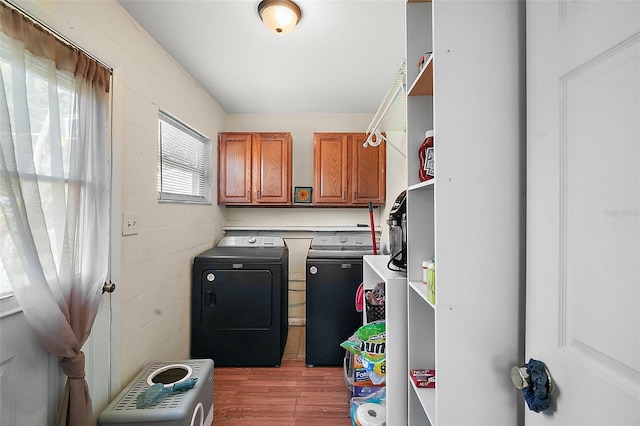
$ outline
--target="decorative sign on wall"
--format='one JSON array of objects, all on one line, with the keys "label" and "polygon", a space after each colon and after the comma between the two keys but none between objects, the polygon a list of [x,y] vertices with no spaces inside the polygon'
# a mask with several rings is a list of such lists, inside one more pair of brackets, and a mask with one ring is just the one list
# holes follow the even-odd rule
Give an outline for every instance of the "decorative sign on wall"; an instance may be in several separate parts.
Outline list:
[{"label": "decorative sign on wall", "polygon": [[311,203],[311,198],[312,188],[310,187],[302,187],[296,186],[294,189],[294,202],[297,203]]}]

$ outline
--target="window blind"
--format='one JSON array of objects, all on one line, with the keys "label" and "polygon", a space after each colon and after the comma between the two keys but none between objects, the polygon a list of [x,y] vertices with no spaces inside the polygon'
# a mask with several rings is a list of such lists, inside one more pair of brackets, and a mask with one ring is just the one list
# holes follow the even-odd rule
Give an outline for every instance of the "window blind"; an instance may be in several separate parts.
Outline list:
[{"label": "window blind", "polygon": [[210,203],[211,197],[211,146],[210,139],[178,120],[161,111],[159,119],[158,142],[158,191],[160,200],[205,203]]}]

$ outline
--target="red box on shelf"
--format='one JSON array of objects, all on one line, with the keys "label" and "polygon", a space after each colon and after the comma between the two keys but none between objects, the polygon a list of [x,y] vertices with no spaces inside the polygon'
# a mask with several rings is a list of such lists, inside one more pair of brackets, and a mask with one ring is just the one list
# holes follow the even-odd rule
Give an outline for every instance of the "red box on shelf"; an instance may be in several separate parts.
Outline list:
[{"label": "red box on shelf", "polygon": [[410,375],[413,381],[417,387],[424,388],[435,388],[436,384],[435,370],[431,369],[410,369]]}]

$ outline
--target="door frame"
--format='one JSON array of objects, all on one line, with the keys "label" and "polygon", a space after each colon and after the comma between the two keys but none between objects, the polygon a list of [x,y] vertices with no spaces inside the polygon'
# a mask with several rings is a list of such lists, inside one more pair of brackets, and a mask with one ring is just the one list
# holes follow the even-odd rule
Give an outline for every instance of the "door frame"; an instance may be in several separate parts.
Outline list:
[{"label": "door frame", "polygon": [[124,70],[120,66],[112,70],[111,149],[111,215],[110,280],[116,284],[116,290],[109,295],[111,312],[110,323],[109,401],[113,399],[121,390],[121,364],[120,360],[121,346],[120,332],[121,282],[122,226],[122,169],[124,130],[124,120],[120,118],[125,116],[125,95],[126,91]]}]

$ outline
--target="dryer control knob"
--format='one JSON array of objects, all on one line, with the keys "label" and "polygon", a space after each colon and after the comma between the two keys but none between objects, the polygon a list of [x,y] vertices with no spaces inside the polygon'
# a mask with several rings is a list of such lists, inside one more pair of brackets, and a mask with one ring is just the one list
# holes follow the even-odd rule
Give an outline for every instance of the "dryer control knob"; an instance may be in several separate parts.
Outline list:
[{"label": "dryer control knob", "polygon": [[254,244],[256,242],[256,238],[252,236],[252,237],[249,238],[248,241],[250,244]]},{"label": "dryer control knob", "polygon": [[212,273],[208,273],[206,277],[207,281],[211,282],[215,280],[215,275]]},{"label": "dryer control knob", "polygon": [[309,270],[309,272],[313,275],[315,275],[318,271],[318,270],[316,266],[311,266]]}]

